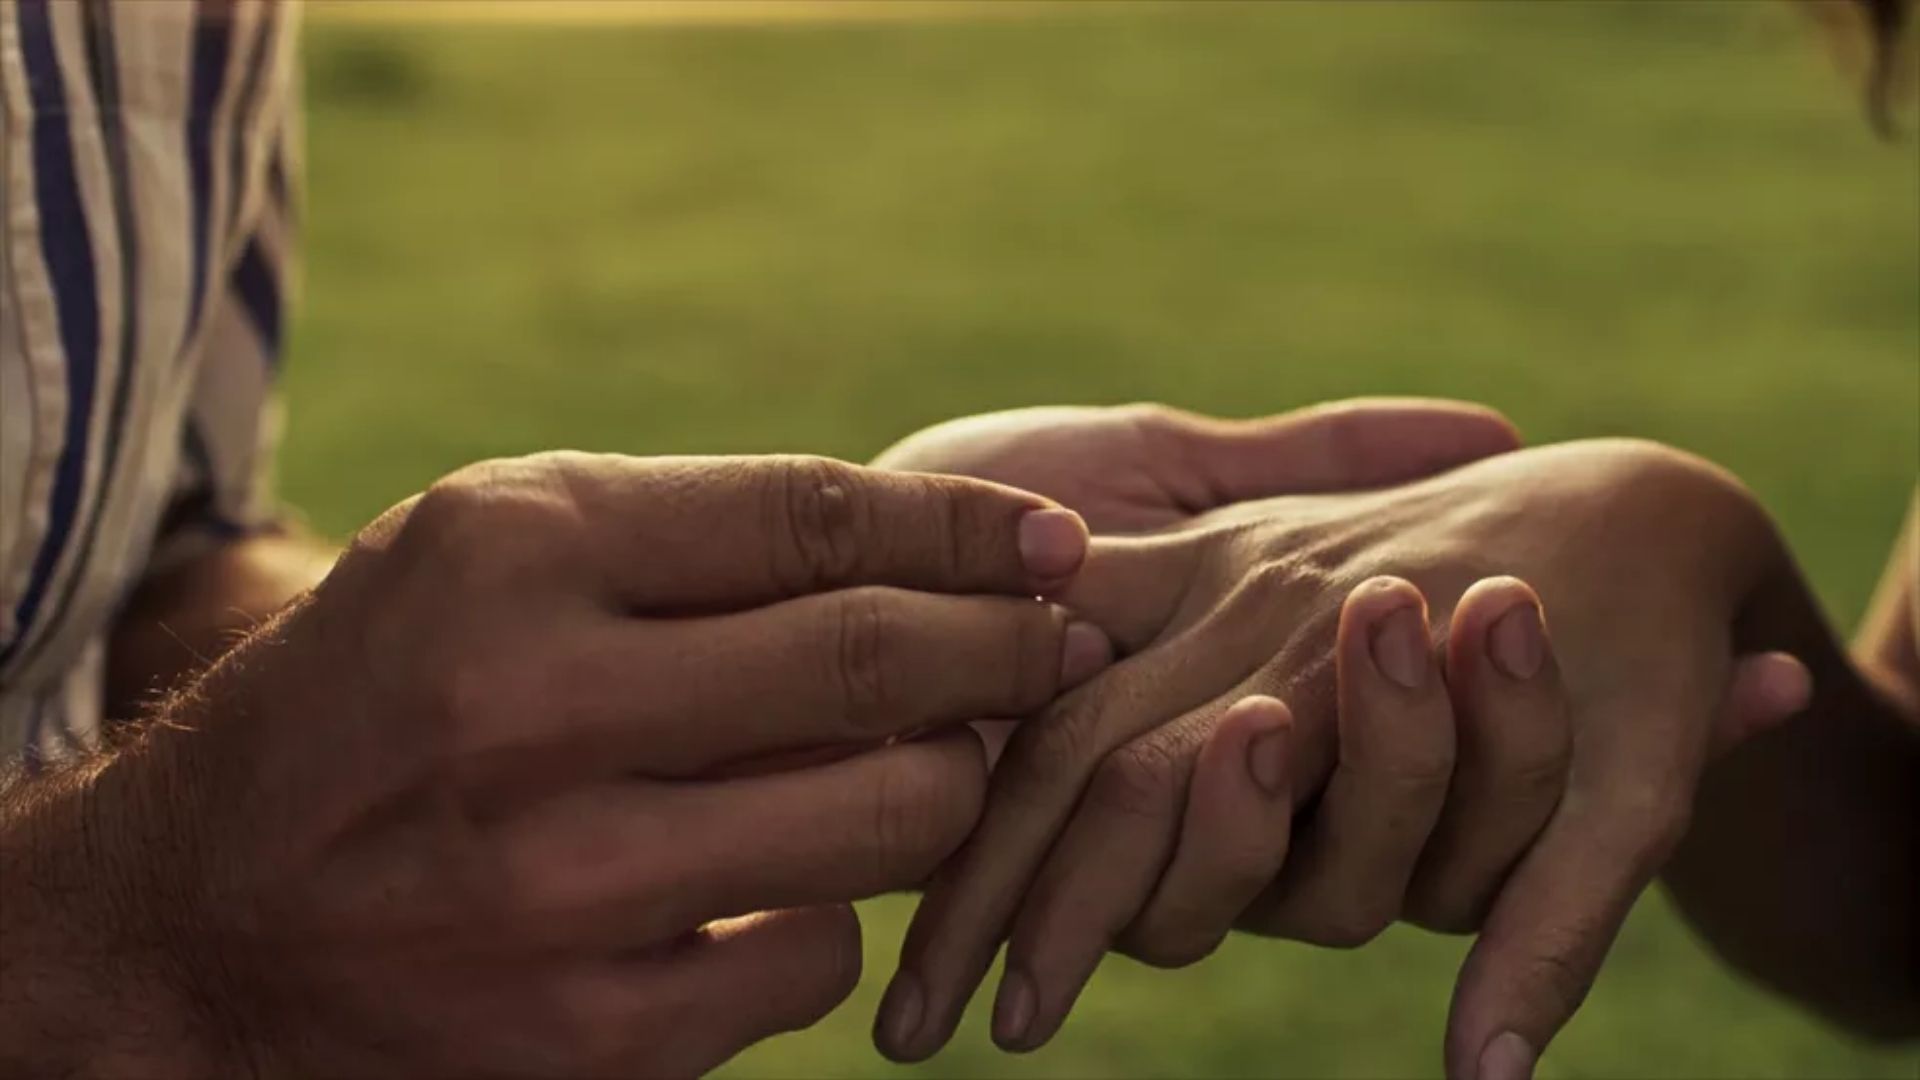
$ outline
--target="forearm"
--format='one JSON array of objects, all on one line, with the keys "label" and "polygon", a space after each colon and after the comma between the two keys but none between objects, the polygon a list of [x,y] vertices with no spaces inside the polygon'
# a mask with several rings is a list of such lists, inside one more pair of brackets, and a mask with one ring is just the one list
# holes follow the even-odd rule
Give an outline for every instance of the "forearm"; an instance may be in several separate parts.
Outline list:
[{"label": "forearm", "polygon": [[137,714],[144,706],[208,664],[257,625],[326,576],[338,551],[304,534],[295,532],[251,535],[220,546],[140,585],[115,626],[109,651],[106,696],[109,716],[124,718]]},{"label": "forearm", "polygon": [[1671,891],[1699,932],[1735,966],[1856,1031],[1890,1037],[1920,1036],[1920,953],[1916,953],[1920,887],[1920,749],[1911,700],[1901,700],[1862,676],[1828,629],[1805,585],[1782,558],[1780,570],[1756,594],[1742,625],[1742,649],[1784,648],[1802,659],[1813,673],[1814,697],[1810,707],[1788,725],[1754,739],[1709,770],[1700,785],[1692,828],[1665,875]]}]

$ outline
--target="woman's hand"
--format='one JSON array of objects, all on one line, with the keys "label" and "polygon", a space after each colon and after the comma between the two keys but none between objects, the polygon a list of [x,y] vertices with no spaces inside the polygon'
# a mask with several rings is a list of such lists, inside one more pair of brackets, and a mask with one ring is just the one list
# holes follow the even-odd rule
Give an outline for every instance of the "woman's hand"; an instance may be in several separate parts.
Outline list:
[{"label": "woman's hand", "polygon": [[1520,446],[1517,430],[1502,415],[1484,406],[1436,399],[1378,398],[1335,402],[1252,420],[1223,420],[1156,405],[1028,408],[956,419],[918,432],[885,451],[872,463],[877,468],[971,476],[1031,491],[1079,512],[1097,534],[1136,534],[1182,525],[1198,514],[1250,499],[1391,485],[1421,478]]},{"label": "woman's hand", "polygon": [[[1279,499],[1228,508],[1158,537],[1100,543],[1067,600],[1110,631],[1130,658],[1022,727],[996,777],[982,824],[937,879],[917,916],[876,1031],[884,1051],[917,1059],[943,1043],[1001,939],[1012,936],[994,1027],[1003,1046],[1032,1048],[1055,1030],[1102,954],[1113,944],[1166,963],[1203,956],[1234,913],[1250,928],[1334,944],[1358,944],[1401,914],[1438,926],[1486,928],[1463,973],[1449,1034],[1449,1072],[1469,1077],[1504,1062],[1520,1068],[1577,1006],[1626,910],[1679,838],[1723,701],[1762,691],[1747,716],[1779,715],[1791,660],[1735,665],[1734,622],[1744,595],[1779,553],[1766,519],[1723,473],[1671,451],[1639,443],[1597,442],[1505,455],[1403,489]],[[1188,785],[1192,776],[1226,776],[1229,760],[1246,780]],[[1317,795],[1311,820],[1292,833],[1292,812]],[[1218,835],[1195,836],[1208,820],[1223,823]],[[1550,647],[1540,608],[1555,612]]]},{"label": "woman's hand", "polygon": [[[1156,404],[1103,407],[1063,406],[1035,407],[960,418],[917,432],[880,454],[875,468],[969,476],[1032,491],[1077,511],[1096,534],[1135,534],[1178,527],[1205,513],[1246,500],[1385,486],[1430,476],[1465,463],[1519,448],[1519,433],[1503,415],[1482,405],[1441,399],[1363,398],[1322,404],[1251,420],[1213,418]],[[985,744],[990,762],[996,761],[1012,731],[1012,722],[983,718],[973,726]]]}]

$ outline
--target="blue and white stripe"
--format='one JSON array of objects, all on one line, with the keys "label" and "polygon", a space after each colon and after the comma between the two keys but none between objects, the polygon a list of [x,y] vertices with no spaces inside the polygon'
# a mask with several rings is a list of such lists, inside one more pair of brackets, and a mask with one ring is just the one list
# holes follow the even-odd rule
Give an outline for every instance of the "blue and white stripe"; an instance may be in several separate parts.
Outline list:
[{"label": "blue and white stripe", "polygon": [[219,537],[266,524],[274,511],[264,477],[276,435],[275,384],[285,332],[284,298],[294,230],[291,181],[297,174],[294,59],[297,11],[278,0],[0,0],[0,757],[58,755],[86,746],[97,733],[105,630],[114,611],[143,574]]}]

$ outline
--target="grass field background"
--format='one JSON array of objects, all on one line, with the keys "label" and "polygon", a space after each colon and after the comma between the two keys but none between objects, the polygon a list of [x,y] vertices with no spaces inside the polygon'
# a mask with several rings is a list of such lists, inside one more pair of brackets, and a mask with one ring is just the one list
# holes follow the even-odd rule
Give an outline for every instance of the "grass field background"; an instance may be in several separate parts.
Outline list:
[{"label": "grass field background", "polygon": [[[1508,411],[1536,442],[1607,433],[1647,434],[1706,453],[1745,475],[1781,518],[1837,620],[1860,613],[1920,463],[1920,169],[1913,141],[1877,143],[1805,25],[1772,3],[1414,3],[1084,7],[1007,20],[769,25],[398,25],[311,21],[309,267],[293,365],[284,488],[321,529],[340,536],[441,473],[475,458],[561,446],[639,452],[808,450],[862,459],[913,428],[957,414],[1032,403],[1156,400],[1237,416],[1360,393],[1433,393],[1486,400]],[[1439,1036],[1462,941],[1401,930],[1354,954],[1238,939],[1207,963],[1173,974],[1110,960],[1059,1040],[1023,1059],[992,1050],[978,1009],[947,1053],[915,1071],[886,1066],[865,1035],[911,903],[897,899],[865,905],[869,974],[856,998],[818,1029],[760,1046],[729,1067],[738,1076],[1413,1076],[1437,1073]],[[1549,1053],[1544,1076],[1916,1077],[1920,1055],[1852,1044],[1720,970],[1656,895],[1638,908],[1586,1010]]]}]

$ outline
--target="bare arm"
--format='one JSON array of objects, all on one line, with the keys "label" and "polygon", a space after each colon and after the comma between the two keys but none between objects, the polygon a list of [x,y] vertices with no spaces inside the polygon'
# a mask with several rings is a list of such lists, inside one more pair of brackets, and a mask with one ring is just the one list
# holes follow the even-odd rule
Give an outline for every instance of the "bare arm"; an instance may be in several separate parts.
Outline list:
[{"label": "bare arm", "polygon": [[296,530],[250,534],[215,547],[149,579],[137,589],[115,627],[109,652],[106,698],[109,716],[124,718],[138,714],[144,705],[206,666],[274,612],[322,580],[338,553],[333,547]]},{"label": "bare arm", "polygon": [[1735,966],[1857,1032],[1896,1039],[1920,1036],[1920,779],[1920,713],[1912,615],[1916,576],[1916,520],[1911,516],[1851,659],[1822,621],[1809,592],[1789,567],[1754,605],[1748,629],[1757,643],[1789,649],[1808,663],[1816,690],[1810,709],[1785,726],[1750,742],[1706,774],[1699,791],[1693,826],[1665,877],[1682,910],[1707,940]]}]

